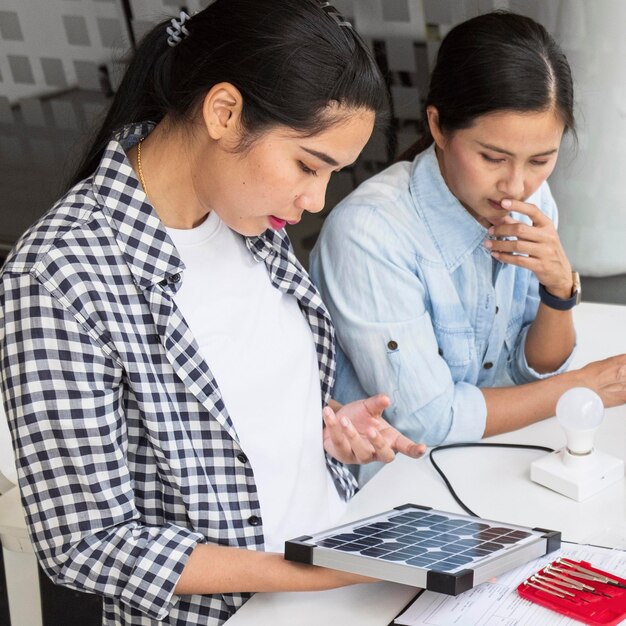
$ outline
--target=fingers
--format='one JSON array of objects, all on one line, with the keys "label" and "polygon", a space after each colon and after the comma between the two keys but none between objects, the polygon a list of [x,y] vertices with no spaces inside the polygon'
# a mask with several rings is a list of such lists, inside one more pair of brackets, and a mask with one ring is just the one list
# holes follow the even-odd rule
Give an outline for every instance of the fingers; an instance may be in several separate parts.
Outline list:
[{"label": "fingers", "polygon": [[[389,425],[381,416],[382,411],[389,406],[390,400],[385,394],[379,394],[361,401],[369,417],[365,419],[340,413],[336,414],[329,405],[323,409],[323,417],[325,425],[325,450],[344,463],[367,463],[373,461],[388,463],[394,459],[396,452],[400,452],[412,458],[419,458],[426,450],[426,446],[414,442]],[[357,409],[359,403],[352,403]],[[349,406],[344,405],[342,412]],[[354,424],[351,419],[357,420]]]},{"label": "fingers", "polygon": [[553,223],[549,218],[537,219],[535,213],[541,211],[532,205],[515,201],[510,201],[515,210],[523,208],[525,213],[533,218],[533,225],[529,225],[514,219],[510,219],[500,225],[492,227],[488,230],[490,238],[484,241],[485,248],[490,251],[493,257],[504,263],[525,268],[535,273],[540,282],[555,295],[571,293],[572,280],[571,267]]},{"label": "fingers", "polygon": [[589,378],[596,378],[595,384],[588,385],[599,394],[605,406],[610,407],[621,405],[626,403],[626,355],[622,354],[599,361],[588,364],[584,369],[592,373]]},{"label": "fingers", "polygon": [[501,203],[502,207],[507,210],[525,215],[529,217],[535,226],[542,226],[552,222],[551,220],[543,214],[541,210],[536,206],[532,204],[517,200],[509,199],[504,199]]},{"label": "fingers", "polygon": [[[377,448],[371,443],[368,431],[368,438],[362,437],[348,418],[344,416],[339,418],[330,407],[326,407],[323,411],[323,418],[334,447],[333,455],[339,460],[343,462],[348,462],[365,463],[373,460],[376,455]],[[375,429],[371,429],[374,433],[378,434]]]},{"label": "fingers", "polygon": [[491,251],[491,255],[497,260],[510,265],[514,265],[528,269],[537,275],[541,267],[541,262],[535,258],[518,254]]},{"label": "fingers", "polygon": [[514,237],[521,240],[538,243],[544,239],[544,233],[537,227],[515,220],[511,219],[511,221],[500,225],[491,227],[488,232],[490,237],[503,238],[509,238]]},{"label": "fingers", "polygon": [[509,218],[496,226],[491,226],[488,231],[490,237],[501,238],[509,238],[513,237],[531,242],[540,243],[544,243],[552,245],[560,245],[560,238],[556,229],[552,221],[544,215],[545,219],[543,223],[536,222],[529,224],[509,217]]},{"label": "fingers", "polygon": [[[323,409],[322,413],[325,426],[325,431],[324,446],[327,451],[338,460],[345,463],[353,462],[354,458],[350,444],[349,439],[344,435],[343,430],[336,415],[332,409],[328,406]],[[327,444],[327,438],[330,438],[331,448]]]},{"label": "fingers", "polygon": [[427,449],[425,444],[421,444],[416,443],[407,437],[401,434],[399,434],[395,444],[395,450],[403,454],[412,458],[418,458],[424,455]]},{"label": "fingers", "polygon": [[388,396],[384,394],[376,394],[378,395],[364,399],[363,402],[369,414],[373,416],[379,416],[387,408],[388,408],[391,402]]},{"label": "fingers", "polygon": [[499,252],[512,254],[513,253],[534,257],[539,257],[543,251],[543,247],[541,244],[533,243],[519,239],[514,240],[488,240],[484,242],[485,247],[495,253]]},{"label": "fingers", "polygon": [[369,460],[376,460],[385,463],[391,462],[395,457],[395,452],[380,432],[374,428],[370,428],[367,432],[368,439],[375,451],[375,457]]},{"label": "fingers", "polygon": [[[333,449],[326,449],[340,461],[348,463],[367,463],[375,460],[385,463],[391,462],[395,457],[395,451],[389,442],[377,428],[372,426],[360,433],[346,416],[337,416],[329,406],[323,410],[323,417],[327,431],[333,445]],[[382,425],[388,429],[386,422],[382,421]]]}]

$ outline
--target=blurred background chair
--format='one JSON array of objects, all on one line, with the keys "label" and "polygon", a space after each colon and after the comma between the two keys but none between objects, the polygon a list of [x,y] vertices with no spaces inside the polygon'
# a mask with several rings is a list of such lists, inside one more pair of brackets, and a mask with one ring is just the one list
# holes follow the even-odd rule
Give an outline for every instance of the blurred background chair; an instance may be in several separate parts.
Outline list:
[{"label": "blurred background chair", "polygon": [[37,561],[27,531],[17,481],[17,474],[8,426],[2,402],[0,400],[0,540],[5,570],[10,616],[12,626],[43,626]]}]

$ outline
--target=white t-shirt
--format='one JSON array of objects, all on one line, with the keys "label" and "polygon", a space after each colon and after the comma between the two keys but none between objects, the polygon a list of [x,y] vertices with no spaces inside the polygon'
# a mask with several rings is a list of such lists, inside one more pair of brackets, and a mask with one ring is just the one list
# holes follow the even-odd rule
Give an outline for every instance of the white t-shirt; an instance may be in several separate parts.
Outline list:
[{"label": "white t-shirt", "polygon": [[285,540],[333,526],[345,507],[328,472],[323,451],[320,380],[315,347],[310,328],[294,296],[287,295],[272,286],[264,264],[254,260],[242,237],[225,226],[214,211],[200,226],[189,230],[167,229],[186,267],[181,287],[174,298],[199,345],[199,350],[214,375],[244,452],[251,463],[260,499],[266,550],[283,552]]}]

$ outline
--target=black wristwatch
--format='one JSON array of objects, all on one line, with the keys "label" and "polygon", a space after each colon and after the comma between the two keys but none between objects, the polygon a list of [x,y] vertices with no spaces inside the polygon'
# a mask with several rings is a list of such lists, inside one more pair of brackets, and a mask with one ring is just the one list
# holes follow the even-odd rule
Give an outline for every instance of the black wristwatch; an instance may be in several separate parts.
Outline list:
[{"label": "black wristwatch", "polygon": [[581,302],[581,284],[578,272],[572,272],[573,284],[572,293],[570,297],[566,299],[559,298],[549,293],[541,283],[539,286],[539,296],[542,303],[551,308],[561,311],[571,310],[575,306]]}]

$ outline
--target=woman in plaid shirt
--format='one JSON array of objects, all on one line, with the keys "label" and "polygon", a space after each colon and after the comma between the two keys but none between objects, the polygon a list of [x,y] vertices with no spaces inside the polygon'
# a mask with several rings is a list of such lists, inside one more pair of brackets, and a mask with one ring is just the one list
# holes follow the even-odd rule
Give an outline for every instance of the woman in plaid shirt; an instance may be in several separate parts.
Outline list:
[{"label": "woman in plaid shirt", "polygon": [[356,485],[344,464],[391,460],[398,451],[418,458],[425,450],[390,427],[380,416],[390,400],[380,395],[341,407],[330,399],[335,372],[333,328],[323,303],[292,250],[284,228],[307,212],[321,211],[330,174],[354,162],[370,135],[378,112],[385,108],[385,84],[361,39],[330,5],[312,0],[219,0],[197,15],[164,22],[147,35],[130,66],[105,121],[66,195],[22,237],[1,271],[0,381],[16,451],[21,492],[33,543],[43,569],[57,583],[104,596],[104,624],[221,624],[255,591],[324,589],[365,581],[358,576],[287,562],[279,552],[284,540],[334,522]]}]

